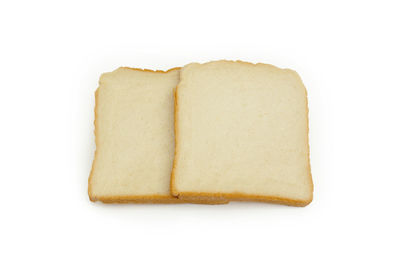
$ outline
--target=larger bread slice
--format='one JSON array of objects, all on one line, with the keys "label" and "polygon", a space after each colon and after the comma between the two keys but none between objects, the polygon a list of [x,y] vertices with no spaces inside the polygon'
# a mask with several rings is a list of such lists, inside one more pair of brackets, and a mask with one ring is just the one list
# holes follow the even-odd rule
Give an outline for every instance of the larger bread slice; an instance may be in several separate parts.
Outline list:
[{"label": "larger bread slice", "polygon": [[198,196],[209,197],[222,197],[229,200],[250,200],[272,202],[303,207],[312,201],[313,193],[313,185],[310,170],[308,136],[308,114],[306,90],[299,76],[292,70],[278,68],[270,65],[225,61],[218,61],[204,64],[190,64],[181,69],[181,79],[175,94],[175,114],[176,152],[171,183],[172,194],[182,199]]},{"label": "larger bread slice", "polygon": [[169,188],[171,170],[174,152],[174,142],[173,91],[179,80],[179,69],[173,69],[166,72],[124,68],[120,68],[110,73],[106,73],[101,76],[96,94],[95,121],[96,151],[89,182],[89,196],[92,201],[99,200],[105,202],[148,202],[171,203],[180,202],[176,197],[171,196]]}]

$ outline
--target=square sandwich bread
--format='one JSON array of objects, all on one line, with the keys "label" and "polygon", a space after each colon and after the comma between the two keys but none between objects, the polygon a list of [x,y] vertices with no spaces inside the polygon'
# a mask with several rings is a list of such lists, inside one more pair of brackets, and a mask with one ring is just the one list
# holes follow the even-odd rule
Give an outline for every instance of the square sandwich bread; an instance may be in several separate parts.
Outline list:
[{"label": "square sandwich bread", "polygon": [[204,64],[193,63],[185,66],[181,71],[179,84],[175,92],[175,133],[176,143],[174,164],[171,179],[171,193],[183,200],[195,197],[215,197],[230,200],[248,200],[270,202],[296,206],[304,206],[310,203],[313,197],[313,184],[311,176],[309,157],[307,92],[297,72],[287,69],[282,69],[269,65],[227,61],[217,61]]},{"label": "square sandwich bread", "polygon": [[96,94],[95,122],[96,151],[89,182],[89,196],[92,201],[115,202],[179,202],[176,198],[171,196],[169,188],[170,174],[174,152],[173,113],[173,91],[179,80],[179,69],[175,69],[165,72],[157,72],[126,68],[120,68],[110,73],[106,73],[101,76]]}]

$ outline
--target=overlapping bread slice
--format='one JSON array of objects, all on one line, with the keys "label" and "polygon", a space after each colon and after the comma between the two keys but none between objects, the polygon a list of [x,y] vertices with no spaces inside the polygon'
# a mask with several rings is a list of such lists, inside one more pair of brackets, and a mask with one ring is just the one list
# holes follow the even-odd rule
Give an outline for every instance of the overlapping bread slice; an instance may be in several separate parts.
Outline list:
[{"label": "overlapping bread slice", "polygon": [[175,93],[175,120],[176,150],[171,185],[172,194],[182,199],[197,197],[222,197],[228,200],[252,200],[278,203],[303,207],[312,201],[313,193],[313,185],[310,170],[308,136],[308,112],[306,90],[299,76],[292,70],[278,68],[270,65],[225,61],[218,61],[204,64],[188,64],[181,71],[180,82]]},{"label": "overlapping bread slice", "polygon": [[[179,80],[179,69],[172,69],[166,72],[124,68],[120,68],[112,72],[101,75],[99,87],[96,93],[95,122],[96,151],[89,182],[89,196],[92,201],[99,200],[105,202],[124,202],[177,203],[182,201],[170,194],[170,178],[174,153],[174,103],[173,92]],[[215,203],[214,198],[197,197],[192,199],[193,202],[204,203]]]}]

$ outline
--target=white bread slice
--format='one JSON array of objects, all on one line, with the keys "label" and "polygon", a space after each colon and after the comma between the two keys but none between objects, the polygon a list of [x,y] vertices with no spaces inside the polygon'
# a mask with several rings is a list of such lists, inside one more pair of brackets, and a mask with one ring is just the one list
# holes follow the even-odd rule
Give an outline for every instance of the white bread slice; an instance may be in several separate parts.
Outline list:
[{"label": "white bread slice", "polygon": [[198,196],[211,197],[223,197],[229,200],[249,200],[270,202],[298,206],[304,206],[311,202],[313,197],[313,187],[309,159],[308,130],[308,113],[306,89],[297,73],[291,70],[278,68],[270,65],[227,61],[218,61],[204,64],[188,64],[181,71],[180,82],[175,93],[175,128],[176,142],[174,166],[171,181],[172,194],[182,199]]},{"label": "white bread slice", "polygon": [[106,73],[101,76],[96,94],[95,121],[96,151],[89,182],[89,196],[92,201],[100,200],[107,203],[114,202],[135,202],[144,203],[148,202],[167,203],[181,202],[175,197],[171,196],[169,188],[171,170],[174,152],[173,105],[173,92],[179,80],[179,69],[172,69],[166,72],[124,68],[120,68],[110,73]]}]

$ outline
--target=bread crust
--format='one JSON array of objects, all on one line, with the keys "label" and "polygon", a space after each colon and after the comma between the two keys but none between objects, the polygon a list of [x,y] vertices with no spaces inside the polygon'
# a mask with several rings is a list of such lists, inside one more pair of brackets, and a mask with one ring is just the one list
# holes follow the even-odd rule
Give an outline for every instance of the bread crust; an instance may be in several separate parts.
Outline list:
[{"label": "bread crust", "polygon": [[97,123],[98,113],[97,108],[98,110],[98,92],[99,88],[97,88],[95,92],[95,106],[94,111],[95,115],[94,124],[95,128],[94,130],[95,140],[95,144],[96,146],[94,158],[92,163],[92,167],[90,173],[88,181],[88,191],[89,199],[92,201],[96,201],[94,196],[92,192],[92,178],[94,170],[96,165],[96,161],[98,157],[98,148],[97,150],[98,144],[98,136],[97,132],[98,128]]},{"label": "bread crust", "polygon": [[216,193],[194,192],[180,192],[178,193],[175,191],[177,197],[183,200],[192,198],[196,197],[213,198],[225,199],[226,202],[231,201],[249,201],[264,202],[277,204],[281,204],[291,206],[303,207],[308,205],[312,200],[312,198],[306,201],[302,200],[292,199],[275,196],[268,196],[251,194],[237,193]]},{"label": "bread crust", "polygon": [[178,131],[178,126],[179,128],[178,121],[178,107],[179,109],[178,103],[178,99],[177,93],[179,85],[179,84],[177,85],[173,93],[174,97],[174,131],[175,145],[174,156],[173,165],[171,173],[170,184],[170,191],[173,196],[177,196],[177,198],[179,193],[178,193],[175,186],[175,173],[177,162],[177,152],[179,148],[178,137],[179,132]]},{"label": "bread crust", "polygon": [[89,195],[90,200],[94,202],[96,201],[100,201],[104,203],[167,203],[183,203],[182,201],[175,197],[164,195],[144,195],[138,196],[140,195],[118,196],[104,196],[94,197],[93,195]]},{"label": "bread crust", "polygon": [[179,70],[182,68],[180,67],[176,67],[166,70],[167,71],[162,70],[158,70],[144,69],[139,68],[125,67],[121,67],[119,68],[126,69],[140,71],[144,72],[157,73],[167,73],[175,70]]},{"label": "bread crust", "polygon": [[[179,125],[178,121],[179,107],[179,97],[178,99],[179,82],[174,92],[174,114],[175,148],[173,166],[171,176],[170,190],[171,194],[183,200],[194,197],[217,198],[223,200],[227,203],[231,200],[236,201],[253,201],[280,204],[291,206],[303,207],[312,202],[314,187],[311,173],[310,160],[309,135],[308,100],[307,91],[300,77],[296,71],[290,70],[299,78],[306,94],[306,107],[307,129],[308,162],[309,177],[312,190],[311,198],[304,200],[284,198],[276,196],[269,196],[252,194],[236,193],[218,193],[196,192],[179,192],[176,187],[176,179],[175,175],[177,164],[177,158],[176,156],[179,150]],[[203,64],[207,64],[217,62],[230,62],[248,65],[264,65],[279,68],[270,64],[258,63],[257,64],[241,61],[219,60],[221,61],[213,61]]]},{"label": "bread crust", "polygon": [[93,195],[89,195],[91,201],[93,202],[100,201],[107,204],[112,203],[129,204],[127,203],[148,204],[181,204],[185,203],[206,204],[224,204],[228,202],[218,200],[218,198],[215,199],[211,197],[194,196],[183,199],[171,196],[163,195],[146,195],[138,196],[140,195],[118,196],[104,196],[94,197]]}]

